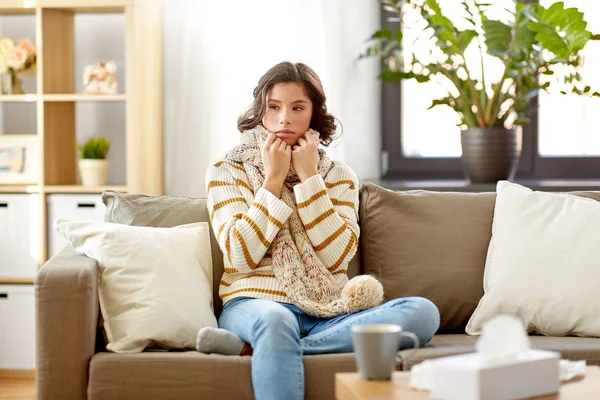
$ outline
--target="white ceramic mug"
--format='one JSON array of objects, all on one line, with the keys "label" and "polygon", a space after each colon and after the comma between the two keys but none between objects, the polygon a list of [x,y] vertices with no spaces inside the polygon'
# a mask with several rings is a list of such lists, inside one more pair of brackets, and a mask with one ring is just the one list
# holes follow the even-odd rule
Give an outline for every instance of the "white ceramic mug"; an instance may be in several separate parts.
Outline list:
[{"label": "white ceramic mug", "polygon": [[402,337],[407,337],[413,340],[413,348],[417,349],[420,345],[418,337],[414,333],[408,332],[404,332],[399,325],[389,324],[371,324],[369,325],[356,325],[351,328],[352,337],[357,366],[361,378],[371,380],[389,380],[396,363],[403,361],[397,354]]}]

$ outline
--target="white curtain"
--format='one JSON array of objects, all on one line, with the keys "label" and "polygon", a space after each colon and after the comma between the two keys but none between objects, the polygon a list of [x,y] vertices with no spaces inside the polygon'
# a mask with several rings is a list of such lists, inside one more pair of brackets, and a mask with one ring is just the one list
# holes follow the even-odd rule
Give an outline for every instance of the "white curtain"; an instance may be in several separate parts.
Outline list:
[{"label": "white curtain", "polygon": [[190,196],[205,196],[204,174],[207,167],[222,157],[227,150],[238,143],[237,118],[251,103],[253,90],[262,74],[279,61],[305,62],[315,70],[324,84],[329,110],[342,121],[344,129],[341,139],[333,144],[328,151],[331,157],[349,164],[361,178],[378,178],[380,167],[380,92],[377,78],[378,64],[376,60],[355,61],[370,34],[379,26],[379,0],[234,0],[224,1],[192,0],[164,0],[164,11],[166,192],[171,195]]}]

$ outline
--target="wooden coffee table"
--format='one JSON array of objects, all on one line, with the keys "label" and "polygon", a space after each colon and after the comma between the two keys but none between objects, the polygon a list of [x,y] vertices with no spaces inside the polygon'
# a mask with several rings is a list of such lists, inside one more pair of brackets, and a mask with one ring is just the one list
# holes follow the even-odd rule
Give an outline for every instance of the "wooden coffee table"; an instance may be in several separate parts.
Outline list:
[{"label": "wooden coffee table", "polygon": [[[431,399],[428,391],[419,391],[409,388],[409,372],[394,372],[390,381],[366,381],[361,379],[357,373],[339,373],[335,375],[335,400],[408,400]],[[592,366],[586,368],[586,373],[584,378],[576,378],[561,385],[559,394],[534,398],[538,400],[595,400],[600,399],[600,367]]]}]

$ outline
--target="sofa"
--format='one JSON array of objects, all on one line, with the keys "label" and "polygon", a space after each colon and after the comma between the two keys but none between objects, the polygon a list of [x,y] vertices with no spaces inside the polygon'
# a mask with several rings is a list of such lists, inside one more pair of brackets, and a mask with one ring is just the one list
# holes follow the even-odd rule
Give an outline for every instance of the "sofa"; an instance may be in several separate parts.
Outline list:
[{"label": "sofa", "polygon": [[[41,267],[36,280],[37,348],[37,391],[39,400],[116,399],[253,399],[250,373],[251,357],[207,355],[194,351],[149,349],[137,354],[117,354],[106,351],[98,303],[98,269],[95,261],[66,248]],[[360,185],[360,249],[349,265],[348,276],[366,273],[376,276],[383,283],[386,299],[408,296],[421,296],[431,299],[441,311],[441,327],[432,341],[412,354],[408,350],[400,352],[406,361],[397,367],[407,369],[426,359],[474,351],[477,338],[464,333],[465,326],[483,294],[483,275],[487,249],[491,236],[495,193],[458,193],[419,191],[394,192],[370,183]],[[107,191],[102,196],[107,208],[105,220],[124,224],[169,227],[191,222],[208,221],[206,199],[159,196],[128,195]],[[342,354],[305,356],[306,400],[334,399],[334,373],[356,371],[354,355]],[[600,365],[600,340],[593,338],[530,336],[534,347],[559,351],[564,359],[586,360],[590,365]],[[217,316],[222,308],[218,287],[223,268],[222,255],[212,234],[211,239],[214,279],[214,311]],[[582,192],[576,194],[600,201],[600,192]]]}]

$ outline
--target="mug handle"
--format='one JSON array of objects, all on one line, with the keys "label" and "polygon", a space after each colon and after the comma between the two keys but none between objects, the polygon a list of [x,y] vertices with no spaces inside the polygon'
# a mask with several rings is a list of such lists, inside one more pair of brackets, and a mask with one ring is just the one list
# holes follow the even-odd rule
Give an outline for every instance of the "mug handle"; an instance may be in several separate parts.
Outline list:
[{"label": "mug handle", "polygon": [[409,337],[413,342],[413,348],[411,352],[406,356],[403,358],[400,354],[400,352],[398,352],[396,358],[396,362],[401,364],[402,368],[403,372],[404,371],[406,366],[405,364],[415,353],[420,347],[420,341],[416,334],[409,332],[402,331],[400,334],[401,338],[403,336]]}]

